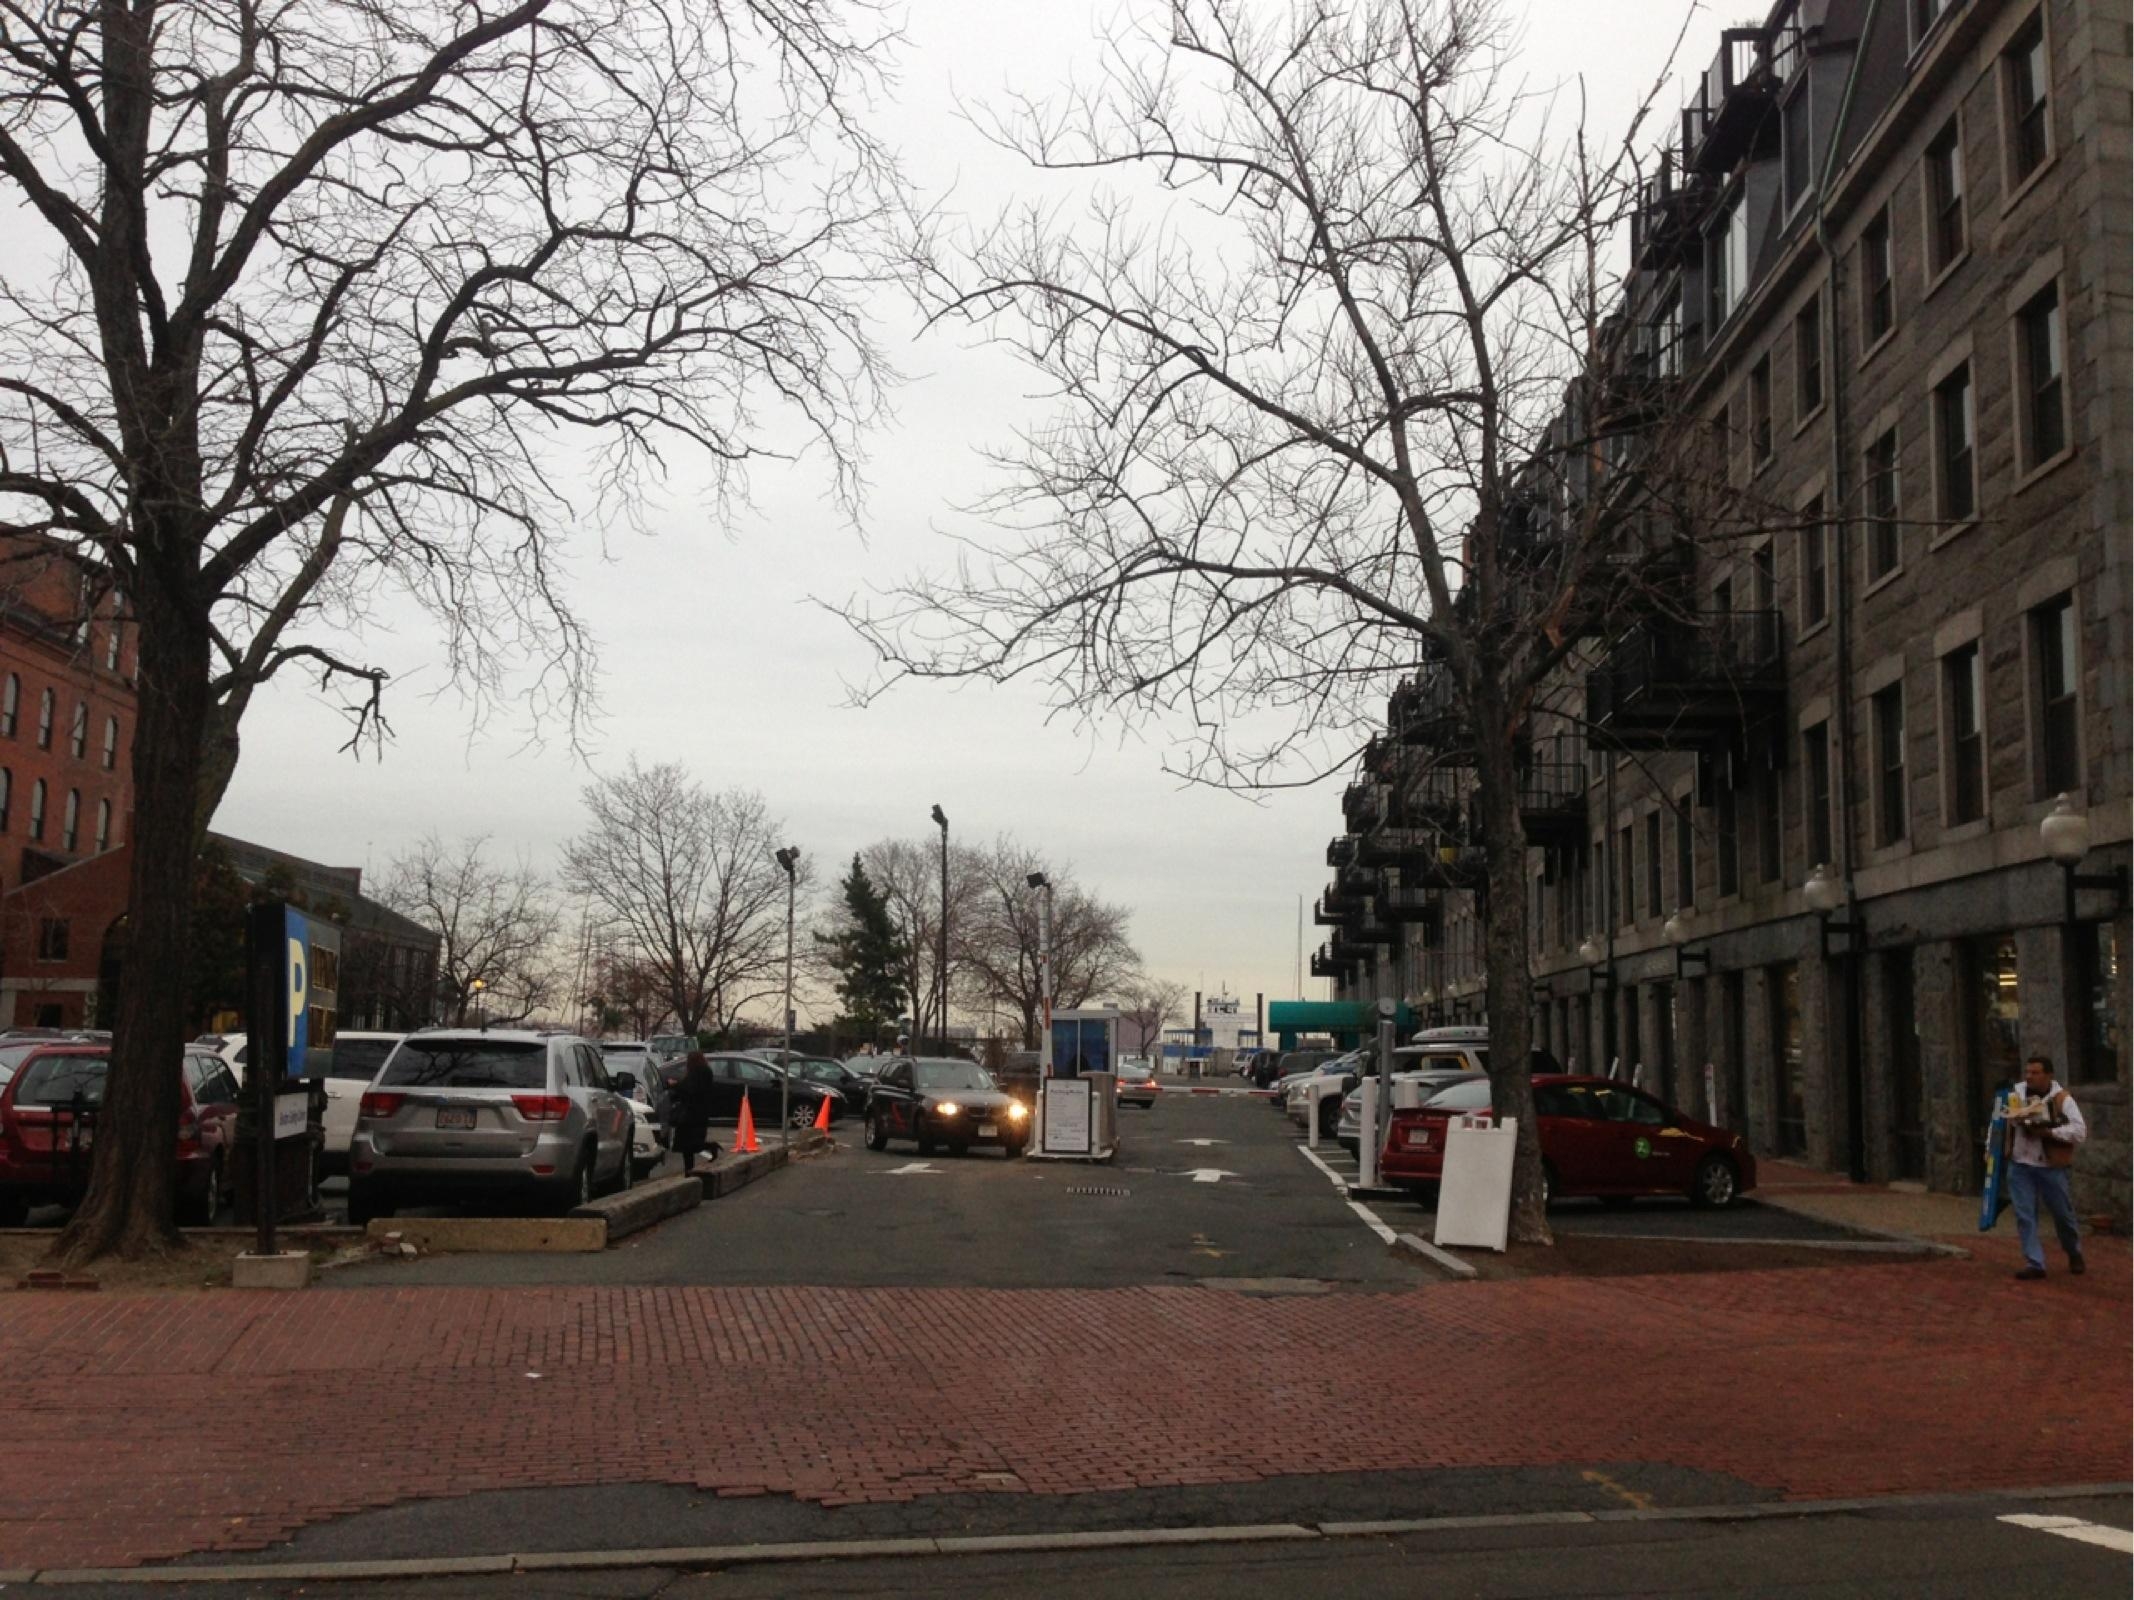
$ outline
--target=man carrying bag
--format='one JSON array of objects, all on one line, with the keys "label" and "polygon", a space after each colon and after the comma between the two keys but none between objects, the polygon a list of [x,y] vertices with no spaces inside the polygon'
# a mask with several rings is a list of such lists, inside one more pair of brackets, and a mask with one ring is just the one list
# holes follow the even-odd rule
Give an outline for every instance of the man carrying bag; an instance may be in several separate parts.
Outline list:
[{"label": "man carrying bag", "polygon": [[2050,1214],[2073,1275],[2086,1271],[2079,1230],[2071,1200],[2069,1179],[2077,1148],[2086,1138],[2086,1125],[2073,1098],[2055,1082],[2050,1058],[2034,1054],[2026,1060],[2022,1084],[2009,1092],[2007,1118],[2010,1131],[2010,1160],[2007,1172],[2025,1265],[2014,1277],[2026,1281],[2046,1278],[2045,1256],[2037,1228],[2040,1201]]}]

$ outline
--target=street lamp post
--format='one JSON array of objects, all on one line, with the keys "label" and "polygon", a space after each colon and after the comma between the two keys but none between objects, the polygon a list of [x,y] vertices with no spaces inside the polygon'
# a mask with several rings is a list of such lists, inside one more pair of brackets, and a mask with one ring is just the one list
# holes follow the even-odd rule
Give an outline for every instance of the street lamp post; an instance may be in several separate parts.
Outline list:
[{"label": "street lamp post", "polygon": [[482,998],[487,986],[485,980],[476,977],[470,982],[469,991],[475,1002],[478,1028],[486,1032],[486,1020]]},{"label": "street lamp post", "polygon": [[[1816,864],[1803,886],[1803,899],[1818,917],[1821,954],[1826,962],[1837,962],[1839,983],[1838,1004],[1848,1120],[1848,1169],[1853,1182],[1865,1182],[1868,1175],[1865,1130],[1865,1087],[1861,1064],[1859,959],[1867,930],[1853,903],[1853,885],[1826,863]],[[1833,935],[1844,939],[1843,950],[1833,950]],[[1850,907],[1851,915],[1840,917],[1837,913]]]},{"label": "street lamp post", "polygon": [[1589,995],[1595,982],[1605,982],[1605,1005],[1602,1033],[1602,1055],[1608,1064],[1606,1075],[1612,1075],[1616,1056],[1616,980],[1613,966],[1612,937],[1605,947],[1597,937],[1589,934],[1580,944],[1578,954],[1590,969],[1599,969],[1598,978],[1589,978]]},{"label": "street lamp post", "polygon": [[1683,981],[1689,968],[1710,973],[1710,957],[1708,948],[1691,947],[1691,932],[1687,919],[1678,911],[1669,916],[1663,925],[1663,934],[1675,950],[1675,975],[1678,982]]},{"label": "street lamp post", "polygon": [[793,999],[793,968],[795,905],[797,882],[796,866],[800,853],[797,847],[786,847],[775,851],[775,860],[788,878],[788,907],[784,972],[784,1012],[783,1051],[781,1057],[781,1139],[789,1138],[791,1125],[789,1097],[794,1014]]},{"label": "street lamp post", "polygon": [[940,876],[941,898],[937,984],[938,996],[937,1028],[941,1055],[949,1054],[946,1034],[949,991],[948,956],[949,892],[948,820],[942,807],[937,803],[932,806],[931,817],[940,830],[941,839],[940,860]]},{"label": "street lamp post", "polygon": [[2076,810],[2070,794],[2060,794],[2052,811],[2040,823],[2040,838],[2049,856],[2062,868],[2064,891],[2063,923],[2071,925],[2083,920],[2077,913],[2077,891],[2085,889],[2107,889],[2115,895],[2114,909],[2099,921],[2116,917],[2127,901],[2129,890],[2129,869],[2123,866],[2103,873],[2082,874],[2076,870],[2090,848],[2090,825],[2086,815]]},{"label": "street lamp post", "polygon": [[1051,947],[1053,890],[1046,873],[1034,871],[1027,875],[1026,881],[1029,887],[1041,892],[1040,913],[1040,1018],[1038,1047],[1040,1059],[1040,1077],[1049,1076],[1049,1067],[1053,989],[1051,961]]}]

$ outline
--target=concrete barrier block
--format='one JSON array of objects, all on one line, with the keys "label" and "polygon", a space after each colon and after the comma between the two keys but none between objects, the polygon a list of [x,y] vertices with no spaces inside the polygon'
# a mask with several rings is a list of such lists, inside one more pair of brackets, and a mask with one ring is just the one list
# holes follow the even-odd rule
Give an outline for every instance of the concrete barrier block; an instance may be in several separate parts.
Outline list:
[{"label": "concrete barrier block", "polygon": [[703,1186],[696,1176],[677,1176],[639,1185],[626,1192],[602,1197],[572,1211],[573,1219],[597,1218],[605,1221],[605,1240],[609,1243],[700,1205],[705,1197]]},{"label": "concrete barrier block", "polygon": [[265,1255],[247,1251],[236,1255],[232,1265],[232,1287],[239,1289],[298,1290],[308,1287],[312,1277],[312,1261],[308,1251],[283,1251]]},{"label": "concrete barrier block", "polygon": [[476,1252],[558,1253],[597,1252],[607,1247],[606,1218],[573,1216],[558,1218],[410,1217],[372,1220],[365,1231],[371,1243],[397,1242],[411,1244],[421,1251],[457,1253]]}]

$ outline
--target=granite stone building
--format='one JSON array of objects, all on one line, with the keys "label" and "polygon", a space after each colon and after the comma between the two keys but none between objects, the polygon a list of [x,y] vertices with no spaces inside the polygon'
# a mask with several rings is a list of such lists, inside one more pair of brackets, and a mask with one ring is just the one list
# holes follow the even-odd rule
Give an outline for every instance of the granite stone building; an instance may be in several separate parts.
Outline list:
[{"label": "granite stone building", "polygon": [[[2094,1135],[2077,1174],[2084,1204],[2127,1215],[2130,734],[2131,351],[2128,0],[1785,0],[1756,25],[1730,27],[1654,165],[1631,223],[1623,342],[1660,414],[1709,445],[1739,503],[1765,508],[1728,537],[1690,541],[1679,609],[1611,630],[1577,654],[1520,803],[1533,848],[1530,959],[1537,1041],[1582,1070],[1619,1062],[1652,1088],[1745,1131],[1761,1151],[1856,1176],[1961,1192],[1978,1186],[1989,1095],[2042,1049],[2088,1107]],[[1345,804],[1315,970],[1354,995],[1391,987],[1428,1015],[1481,1015],[1478,909],[1451,832],[1427,874],[1384,873],[1375,843],[1392,795],[1415,783],[1399,694]]]}]

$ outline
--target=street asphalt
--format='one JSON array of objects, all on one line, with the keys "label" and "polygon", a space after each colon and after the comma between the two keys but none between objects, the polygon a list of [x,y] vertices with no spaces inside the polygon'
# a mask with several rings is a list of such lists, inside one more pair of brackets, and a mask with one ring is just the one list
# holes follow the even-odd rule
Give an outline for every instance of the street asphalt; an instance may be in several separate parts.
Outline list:
[{"label": "street asphalt", "polygon": [[[485,1596],[605,1596],[668,1600],[805,1600],[810,1597],[1017,1595],[1042,1600],[1234,1600],[1238,1597],[1307,1594],[1318,1600],[1355,1600],[1392,1594],[1451,1594],[1486,1600],[1716,1594],[1755,1597],[1935,1597],[1939,1600],[2006,1600],[2011,1595],[2117,1599],[2128,1591],[2126,1530],[2134,1512],[2125,1493],[2079,1498],[2002,1496],[1907,1502],[1732,1517],[1685,1516],[1605,1521],[1517,1519],[1329,1537],[1299,1526],[1252,1542],[1135,1542],[1120,1548],[1020,1550],[872,1559],[649,1565],[322,1583],[309,1576],[191,1584],[175,1592],[210,1600],[249,1596],[407,1597],[416,1600]],[[70,1586],[63,1592],[90,1597],[174,1591],[117,1583]]]}]

